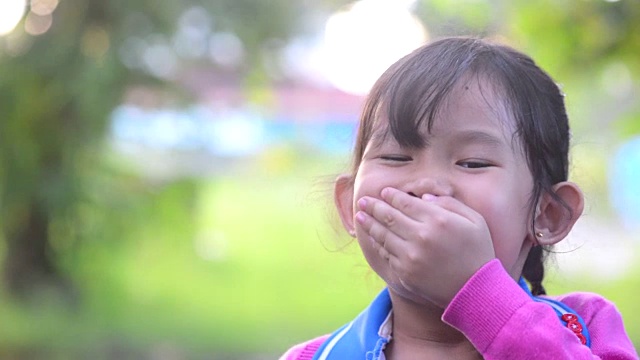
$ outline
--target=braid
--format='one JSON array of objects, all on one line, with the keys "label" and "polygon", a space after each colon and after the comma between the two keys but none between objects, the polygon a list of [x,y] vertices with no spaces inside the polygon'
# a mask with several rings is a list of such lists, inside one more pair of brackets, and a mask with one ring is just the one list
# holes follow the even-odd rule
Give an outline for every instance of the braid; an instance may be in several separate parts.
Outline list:
[{"label": "braid", "polygon": [[538,245],[533,247],[530,251],[525,262],[522,273],[523,277],[530,283],[532,295],[546,295],[546,291],[543,286],[542,283],[544,276],[544,257],[543,247]]}]

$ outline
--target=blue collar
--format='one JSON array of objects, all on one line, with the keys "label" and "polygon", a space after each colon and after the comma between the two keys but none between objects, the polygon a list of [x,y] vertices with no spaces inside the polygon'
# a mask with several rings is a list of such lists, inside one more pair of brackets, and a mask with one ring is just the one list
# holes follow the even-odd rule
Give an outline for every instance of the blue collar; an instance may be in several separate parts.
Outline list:
[{"label": "blue collar", "polygon": [[375,360],[379,359],[382,352],[389,339],[379,335],[381,326],[388,317],[391,311],[391,301],[387,287],[386,287],[373,301],[368,308],[363,311],[351,322],[334,332],[322,345],[315,354],[313,360],[331,360],[354,359],[362,359],[364,354],[366,354],[366,360]]}]

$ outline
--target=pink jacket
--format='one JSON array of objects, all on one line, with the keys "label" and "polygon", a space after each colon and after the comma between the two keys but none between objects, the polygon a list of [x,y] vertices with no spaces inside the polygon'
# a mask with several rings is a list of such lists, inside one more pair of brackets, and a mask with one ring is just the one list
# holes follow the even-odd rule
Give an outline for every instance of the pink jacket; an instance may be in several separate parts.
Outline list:
[{"label": "pink jacket", "polygon": [[[620,313],[612,303],[598,295],[590,293],[572,293],[551,298],[561,301],[577,312],[587,325],[591,340],[591,348],[583,345],[572,331],[562,325],[554,311],[546,304],[533,301],[508,274],[498,260],[493,260],[481,268],[464,286],[445,310],[442,320],[463,333],[486,359],[640,359],[625,331]],[[325,335],[295,346],[285,353],[280,360],[311,360],[315,351],[329,335]]]}]

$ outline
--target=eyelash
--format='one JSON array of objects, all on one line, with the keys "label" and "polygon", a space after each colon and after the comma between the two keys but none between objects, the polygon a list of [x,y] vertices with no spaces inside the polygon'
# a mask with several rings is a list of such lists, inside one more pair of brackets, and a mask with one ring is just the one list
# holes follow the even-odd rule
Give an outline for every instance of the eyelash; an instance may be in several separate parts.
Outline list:
[{"label": "eyelash", "polygon": [[389,161],[402,162],[411,161],[412,159],[411,157],[402,155],[383,155],[379,157],[382,160]]},{"label": "eyelash", "polygon": [[473,169],[484,168],[493,166],[492,164],[485,162],[481,161],[467,160],[463,160],[465,161],[460,161],[456,163],[458,165],[463,167],[464,168]]}]

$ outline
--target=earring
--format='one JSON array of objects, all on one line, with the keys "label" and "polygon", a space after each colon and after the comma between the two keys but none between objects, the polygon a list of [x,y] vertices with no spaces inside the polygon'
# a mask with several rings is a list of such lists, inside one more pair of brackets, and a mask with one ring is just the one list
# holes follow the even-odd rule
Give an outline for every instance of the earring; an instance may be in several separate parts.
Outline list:
[{"label": "earring", "polygon": [[544,234],[540,231],[536,231],[535,234],[536,237],[539,238],[543,238],[544,236]]}]

